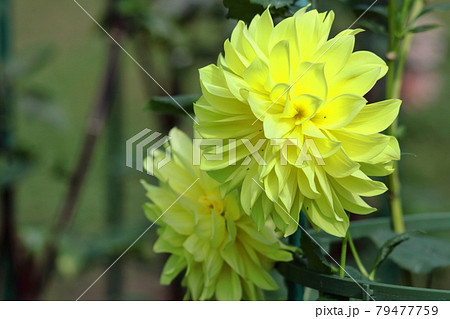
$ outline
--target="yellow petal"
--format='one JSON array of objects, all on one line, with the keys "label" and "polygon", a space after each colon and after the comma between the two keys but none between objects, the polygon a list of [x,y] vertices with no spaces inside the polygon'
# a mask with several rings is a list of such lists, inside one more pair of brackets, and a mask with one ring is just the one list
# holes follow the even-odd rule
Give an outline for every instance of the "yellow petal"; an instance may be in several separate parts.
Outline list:
[{"label": "yellow petal", "polygon": [[[269,38],[271,33],[273,29],[273,21],[269,10],[265,10],[261,16],[256,23],[251,25],[249,29],[249,33],[253,35],[255,41],[261,50],[268,56],[269,48],[268,49]],[[255,28],[252,28],[252,25],[255,25]]]},{"label": "yellow petal", "polygon": [[334,180],[331,180],[334,189],[339,197],[339,201],[340,201],[344,209],[352,213],[365,215],[376,211],[376,209],[370,206],[363,200],[359,196],[354,194],[347,190]]},{"label": "yellow petal", "polygon": [[343,220],[343,222],[337,222],[335,218],[327,216],[322,213],[315,201],[310,201],[305,204],[305,213],[309,218],[312,224],[330,234],[339,237],[344,237],[347,231],[349,222],[348,223],[348,218]]},{"label": "yellow petal", "polygon": [[282,138],[288,133],[295,127],[291,119],[284,119],[277,115],[267,115],[264,119],[263,126],[264,124],[264,134],[267,138],[272,139],[277,139]]},{"label": "yellow petal", "polygon": [[247,100],[251,110],[255,116],[255,120],[258,119],[262,121],[265,115],[279,113],[282,111],[283,107],[276,103],[275,104],[265,96],[260,95],[254,92],[250,92]]},{"label": "yellow petal", "polygon": [[295,125],[299,125],[313,117],[319,109],[322,103],[322,100],[312,95],[305,94],[296,97],[286,103],[285,108],[282,115],[283,118],[293,118],[295,122]]},{"label": "yellow petal", "polygon": [[319,14],[319,19],[324,22],[320,25],[318,32],[318,45],[319,47],[328,39],[329,35],[335,16],[335,15],[333,11],[327,11],[329,12],[324,12]]},{"label": "yellow petal", "polygon": [[242,297],[242,287],[239,278],[235,272],[228,267],[224,267],[219,277],[217,282],[216,293],[217,300],[222,301],[239,301]]},{"label": "yellow petal", "polygon": [[349,59],[352,53],[354,46],[355,40],[353,35],[339,35],[329,40],[316,51],[312,56],[311,60],[315,63],[325,63],[325,70],[324,70],[326,78],[329,79],[340,71],[343,70],[342,69]]},{"label": "yellow petal", "polygon": [[[226,98],[234,98],[234,97],[229,90],[227,85],[226,80],[223,74],[223,70],[218,67],[214,65],[209,65],[199,70],[200,77],[200,81],[204,89],[202,92],[204,93],[205,90],[211,94],[214,95]],[[205,97],[207,100],[209,98]]]},{"label": "yellow petal", "polygon": [[389,138],[389,142],[385,149],[379,155],[372,159],[368,161],[368,163],[375,164],[381,163],[385,163],[394,160],[400,160],[401,154],[399,144],[396,138],[392,136],[388,136]]},{"label": "yellow petal", "polygon": [[291,96],[294,97],[305,94],[313,95],[323,100],[325,100],[327,96],[327,83],[325,78],[324,69],[324,64],[320,63],[315,63],[315,64],[304,62],[300,63],[297,69],[293,75],[293,81],[292,88],[290,92]]},{"label": "yellow petal", "polygon": [[352,94],[344,94],[330,100],[324,105],[320,108],[312,120],[316,126],[323,128],[330,129],[334,129],[341,128],[345,126],[352,121],[366,104],[367,100],[360,96]]},{"label": "yellow petal", "polygon": [[216,249],[222,244],[225,239],[225,221],[223,217],[217,212],[213,210],[212,209],[210,219],[211,217],[211,231],[210,246],[212,249]]},{"label": "yellow petal", "polygon": [[328,98],[332,98],[343,94],[350,93],[363,96],[371,89],[379,79],[385,75],[387,71],[387,67],[384,61],[379,58],[374,54],[364,51],[363,51],[353,53],[345,67],[335,76],[329,81],[329,87]]},{"label": "yellow petal", "polygon": [[359,169],[360,165],[356,162],[351,160],[345,153],[345,152],[340,149],[333,155],[323,159],[325,164],[323,168],[329,175],[334,177],[339,178],[345,177],[350,175]]},{"label": "yellow petal", "polygon": [[296,175],[294,169],[292,169],[290,165],[278,165],[275,167],[275,171],[278,172],[279,188],[280,192],[279,193],[279,197],[281,201],[284,205],[287,211],[290,212],[294,200],[296,195],[297,189],[297,182]]},{"label": "yellow petal", "polygon": [[316,187],[314,175],[314,170],[308,165],[300,169],[297,170],[297,180],[299,189],[302,194],[308,198],[313,199],[320,197],[321,195],[318,191]]},{"label": "yellow petal", "polygon": [[326,201],[330,206],[332,210],[333,208],[332,191],[329,184],[327,175],[325,171],[320,168],[316,167],[315,168],[315,175],[317,183],[316,185],[318,190],[321,194],[320,200]]},{"label": "yellow petal", "polygon": [[352,54],[346,66],[347,69],[362,66],[362,65],[371,66],[375,69],[381,68],[381,70],[378,76],[378,80],[385,76],[388,70],[388,68],[385,61],[372,52],[366,51],[357,51]]},{"label": "yellow petal", "polygon": [[287,83],[277,83],[270,91],[270,100],[275,104],[277,104],[283,106],[286,104],[287,98],[289,93],[290,87]]},{"label": "yellow petal", "polygon": [[339,184],[349,191],[355,194],[363,196],[374,196],[379,195],[383,193],[387,190],[386,186],[382,182],[374,181],[372,180],[363,173],[361,171],[357,171],[350,176],[342,178],[335,179]]},{"label": "yellow petal", "polygon": [[243,77],[248,84],[253,90],[257,90],[263,93],[265,92],[264,86],[267,80],[269,73],[269,69],[267,65],[263,60],[259,58],[255,58],[248,68],[243,72]]},{"label": "yellow petal", "polygon": [[260,195],[262,191],[261,187],[252,179],[255,179],[258,183],[257,175],[258,165],[253,165],[248,171],[247,169],[247,174],[243,181],[242,185],[241,194],[241,203],[243,207],[246,212],[250,212],[253,206]]},{"label": "yellow petal", "polygon": [[288,18],[283,20],[275,26],[273,31],[270,36],[269,43],[269,50],[271,51],[281,42],[288,42],[289,44],[288,49],[289,47],[289,64],[291,69],[295,69],[297,67],[299,59],[298,52],[297,42],[297,38],[294,19]]},{"label": "yellow petal", "polygon": [[238,74],[242,74],[248,66],[249,62],[243,55],[236,51],[232,44],[231,44],[229,40],[226,40],[224,44],[225,57],[225,61],[227,65],[234,73]]},{"label": "yellow petal", "polygon": [[318,47],[324,43],[327,39],[328,34],[325,32],[328,28],[328,24],[323,25],[319,16],[318,12],[316,10],[312,10],[308,12],[295,19],[295,22],[300,59],[302,61],[307,61],[311,60],[312,54],[316,51]]},{"label": "yellow petal", "polygon": [[270,53],[269,62],[270,70],[270,74],[273,80],[277,83],[287,83],[291,80],[289,78],[290,72],[289,41],[284,40],[277,43],[273,48]]},{"label": "yellow petal", "polygon": [[388,128],[392,123],[398,115],[401,103],[401,100],[391,99],[393,100],[387,100],[376,103],[366,105],[359,113],[345,128],[354,132],[362,134],[372,134],[381,132]]},{"label": "yellow petal", "polygon": [[246,102],[246,97],[243,93],[243,92],[247,92],[246,87],[247,89],[247,85],[244,79],[240,76],[234,74],[225,70],[224,69],[223,73],[228,86],[228,88],[232,94],[235,98],[242,102]]},{"label": "yellow petal", "polygon": [[367,162],[373,159],[386,149],[391,137],[380,134],[364,135],[355,133],[342,129],[333,131],[333,136],[342,143],[342,147],[346,153],[352,160],[360,162]]},{"label": "yellow petal", "polygon": [[372,164],[364,163],[360,163],[361,167],[361,171],[365,173],[366,175],[371,176],[385,176],[390,174],[394,171],[393,162],[388,162],[390,163]]},{"label": "yellow petal", "polygon": [[[314,152],[311,154],[317,157],[318,156],[322,158],[326,158],[332,155],[338,151],[341,146],[341,142],[337,140],[331,140],[326,137],[310,120],[302,124],[302,131],[304,135],[311,137],[314,144],[309,146],[313,146],[317,147],[319,154],[314,154]],[[316,151],[313,148],[312,151]]]}]

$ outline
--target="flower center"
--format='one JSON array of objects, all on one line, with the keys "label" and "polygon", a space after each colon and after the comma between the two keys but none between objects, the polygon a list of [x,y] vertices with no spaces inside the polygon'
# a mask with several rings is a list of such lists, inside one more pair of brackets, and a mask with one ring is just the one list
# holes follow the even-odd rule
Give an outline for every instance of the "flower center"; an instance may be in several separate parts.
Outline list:
[{"label": "flower center", "polygon": [[298,110],[298,112],[293,118],[295,122],[295,125],[299,125],[303,123],[307,118],[301,110]]},{"label": "flower center", "polygon": [[296,126],[300,125],[313,117],[317,111],[319,104],[320,106],[321,101],[315,97],[308,95],[301,95],[301,96],[290,98],[287,100],[280,118],[293,120],[292,124]]},{"label": "flower center", "polygon": [[222,201],[217,197],[213,195],[209,195],[211,196],[203,196],[199,198],[199,202],[205,206],[208,210],[214,210],[220,214],[222,214],[224,213],[224,209]]}]

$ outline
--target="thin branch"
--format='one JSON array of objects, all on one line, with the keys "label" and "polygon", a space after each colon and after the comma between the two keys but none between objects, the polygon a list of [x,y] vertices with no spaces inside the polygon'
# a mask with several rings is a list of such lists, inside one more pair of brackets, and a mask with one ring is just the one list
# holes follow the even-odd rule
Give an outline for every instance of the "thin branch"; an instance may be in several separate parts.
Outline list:
[{"label": "thin branch", "polygon": [[[108,53],[108,58],[106,68],[97,102],[91,114],[88,126],[85,134],[83,146],[75,169],[71,177],[69,187],[65,199],[57,217],[56,222],[52,228],[48,242],[45,250],[40,270],[39,286],[43,286],[50,276],[54,268],[54,264],[57,252],[57,248],[58,242],[61,236],[70,226],[73,218],[76,206],[79,200],[81,191],[90,166],[98,139],[104,127],[106,119],[110,113],[112,104],[111,98],[114,94],[113,90],[115,86],[116,73],[118,72],[118,67],[120,52],[120,48],[114,43],[110,43]],[[120,28],[115,28],[111,33],[116,40],[120,41],[122,33]]]}]

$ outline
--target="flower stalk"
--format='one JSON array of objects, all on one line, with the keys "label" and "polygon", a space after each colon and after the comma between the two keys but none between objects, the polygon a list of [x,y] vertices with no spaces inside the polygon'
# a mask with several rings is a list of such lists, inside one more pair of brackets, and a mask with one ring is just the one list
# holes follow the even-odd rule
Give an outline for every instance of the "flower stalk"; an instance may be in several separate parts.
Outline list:
[{"label": "flower stalk", "polygon": [[357,251],[355,247],[354,243],[350,234],[350,232],[347,233],[347,234],[349,246],[353,256],[358,268],[363,275],[368,278],[372,280],[373,280],[369,275],[361,260]]},{"label": "flower stalk", "polygon": [[[409,0],[403,2],[400,15],[398,15],[398,0],[389,0],[389,47],[388,60],[389,71],[387,76],[386,91],[386,99],[395,99],[400,98],[401,92],[403,75],[407,56],[410,48],[413,34],[407,31],[422,10],[423,4],[423,0]],[[389,196],[393,228],[396,233],[404,233],[405,227],[403,216],[403,209],[401,195],[401,186],[398,169],[398,162],[393,162],[394,172],[386,178],[389,190]],[[398,120],[395,120],[388,129],[388,134],[398,137]]]},{"label": "flower stalk", "polygon": [[347,230],[346,236],[343,238],[342,243],[341,253],[340,264],[339,276],[342,277],[344,277],[345,273],[346,259],[347,249],[349,236],[349,232]]}]

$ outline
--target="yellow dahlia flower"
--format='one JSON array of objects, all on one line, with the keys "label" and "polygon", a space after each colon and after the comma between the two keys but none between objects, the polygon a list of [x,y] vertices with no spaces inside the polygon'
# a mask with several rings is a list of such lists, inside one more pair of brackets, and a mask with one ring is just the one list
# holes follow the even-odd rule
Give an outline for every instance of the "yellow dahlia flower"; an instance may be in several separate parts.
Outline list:
[{"label": "yellow dahlia flower", "polygon": [[156,221],[161,226],[158,230],[159,237],[153,247],[156,252],[170,253],[171,255],[164,267],[161,279],[161,284],[169,284],[177,275],[186,269],[182,283],[186,287],[192,299],[197,300],[215,299],[219,300],[262,299],[262,289],[273,290],[279,288],[269,273],[276,261],[291,261],[292,255],[276,236],[274,230],[267,226],[259,231],[250,217],[243,212],[235,192],[222,197],[219,190],[219,184],[196,166],[192,166],[192,141],[183,133],[175,128],[170,131],[172,161],[159,169],[156,164],[166,155],[162,152],[157,152],[154,160],[147,158],[146,165],[154,165],[155,176],[161,181],[159,187],[143,183],[152,202],[144,205],[146,216],[152,221]]},{"label": "yellow dahlia flower", "polygon": [[[248,27],[240,20],[229,39],[224,44],[224,56],[220,55],[216,65],[210,65],[200,70],[200,78],[203,95],[195,105],[195,112],[199,122],[196,128],[202,137],[223,140],[223,147],[205,147],[204,154],[223,153],[222,160],[202,161],[202,169],[209,170],[214,177],[224,183],[224,192],[239,187],[241,191],[241,202],[245,210],[261,228],[270,214],[277,227],[287,235],[292,234],[297,228],[301,208],[317,231],[321,229],[335,236],[344,236],[349,224],[348,212],[365,215],[375,210],[364,202],[360,196],[375,196],[387,191],[383,183],[371,180],[368,176],[383,176],[392,172],[392,161],[401,158],[398,143],[394,137],[381,134],[397,117],[401,101],[392,99],[368,105],[364,96],[387,71],[386,63],[374,54],[366,51],[353,52],[356,34],[363,30],[346,30],[328,40],[330,30],[334,17],[334,12],[322,13],[302,9],[293,16],[282,21],[275,27],[268,10],[254,18]],[[237,161],[230,164],[231,153]]]}]

